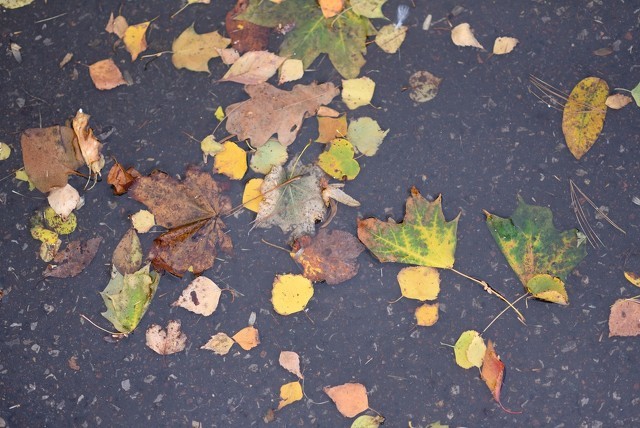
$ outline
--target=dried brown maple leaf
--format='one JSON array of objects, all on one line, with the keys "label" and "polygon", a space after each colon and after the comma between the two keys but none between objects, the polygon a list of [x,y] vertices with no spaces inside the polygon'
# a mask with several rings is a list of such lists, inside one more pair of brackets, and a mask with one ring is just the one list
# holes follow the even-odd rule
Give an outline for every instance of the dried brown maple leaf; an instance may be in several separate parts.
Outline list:
[{"label": "dried brown maple leaf", "polygon": [[304,270],[303,275],[314,282],[324,281],[328,284],[333,285],[338,284],[352,278],[357,274],[359,268],[357,258],[364,248],[360,241],[352,235],[344,231],[336,230],[329,232],[325,229],[321,229],[319,233],[314,237],[306,235],[301,237],[294,242],[290,255],[297,262],[303,266]]},{"label": "dried brown maple leaf", "polygon": [[124,194],[140,175],[140,173],[132,167],[125,170],[121,164],[116,161],[108,173],[107,183],[113,186],[114,194],[119,195]]},{"label": "dried brown maple leaf", "polygon": [[292,91],[280,90],[269,84],[265,83],[245,86],[245,91],[252,98],[242,102],[229,105],[226,110],[227,114],[226,128],[229,133],[237,135],[240,140],[250,139],[253,147],[259,147],[265,144],[273,134],[277,134],[279,142],[283,145],[287,146],[293,143],[300,129],[304,118],[315,115],[321,105],[330,103],[340,92],[331,82],[322,84],[296,85]]},{"label": "dried brown maple leaf", "polygon": [[102,239],[101,237],[95,237],[83,242],[79,240],[71,241],[64,250],[58,252],[53,260],[56,264],[49,265],[43,273],[43,277],[67,278],[76,276],[84,270],[91,262],[95,256]]},{"label": "dried brown maple leaf", "polygon": [[234,19],[248,8],[248,0],[238,0],[234,8],[227,13],[225,21],[226,29],[227,33],[231,39],[233,48],[242,53],[249,51],[260,51],[267,49],[271,28],[260,26],[247,21]]},{"label": "dried brown maple leaf", "polygon": [[207,173],[201,171],[191,166],[187,171],[185,179],[181,182],[160,171],[153,172],[149,177],[140,177],[130,189],[132,197],[147,206],[154,215],[157,224],[169,230],[154,240],[149,257],[155,268],[165,270],[177,276],[181,276],[188,271],[198,274],[213,266],[218,248],[226,252],[232,251],[231,239],[223,230],[225,226],[220,215],[231,210],[230,198],[223,194],[220,185]]}]

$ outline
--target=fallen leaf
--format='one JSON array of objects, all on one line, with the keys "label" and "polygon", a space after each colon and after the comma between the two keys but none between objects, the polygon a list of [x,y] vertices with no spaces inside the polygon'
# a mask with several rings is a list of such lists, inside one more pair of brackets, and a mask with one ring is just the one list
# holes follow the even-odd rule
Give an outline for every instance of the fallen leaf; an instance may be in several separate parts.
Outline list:
[{"label": "fallen leaf", "polygon": [[562,128],[567,146],[576,159],[580,159],[595,143],[604,125],[607,108],[606,103],[609,91],[609,87],[605,81],[596,77],[588,77],[579,82],[573,89],[566,102],[563,111]]},{"label": "fallen leaf", "polygon": [[335,138],[328,146],[325,151],[318,156],[317,164],[324,172],[336,179],[343,180],[352,180],[356,178],[360,171],[360,166],[354,158],[355,154],[355,150],[350,142],[343,138]]},{"label": "fallen leaf", "polygon": [[354,417],[369,408],[367,392],[365,386],[359,383],[347,383],[332,387],[326,387],[322,389],[331,399],[335,403],[338,410],[342,415],[348,418]]},{"label": "fallen leaf", "polygon": [[376,154],[380,145],[381,145],[389,130],[382,130],[376,121],[368,117],[362,117],[348,123],[347,138],[352,144],[356,150],[358,152],[366,156],[372,156]]},{"label": "fallen leaf", "polygon": [[362,415],[355,419],[350,428],[377,428],[385,422],[385,418],[379,415],[374,416],[368,415]]},{"label": "fallen leaf", "polygon": [[228,141],[222,144],[223,150],[217,153],[214,157],[214,172],[225,175],[226,176],[233,180],[241,180],[248,168],[247,161],[247,153],[235,143],[230,141]]},{"label": "fallen leaf", "polygon": [[528,291],[538,298],[567,305],[566,292],[564,288],[564,282],[571,271],[586,255],[586,247],[577,245],[578,238],[576,229],[559,232],[553,225],[553,214],[549,208],[529,205],[520,197],[518,206],[511,218],[502,218],[485,211],[487,226],[510,265]]},{"label": "fallen leaf", "polygon": [[631,90],[631,94],[637,106],[640,107],[640,83],[638,83],[635,88]]},{"label": "fallen leaf", "polygon": [[290,351],[281,351],[279,358],[279,364],[285,369],[299,377],[300,379],[304,378],[300,370],[300,360],[299,356],[296,352]]},{"label": "fallen leaf", "polygon": [[132,61],[135,61],[141,52],[143,52],[147,49],[146,32],[150,24],[150,21],[145,22],[133,25],[129,25],[126,29],[122,38],[127,51],[131,54]]},{"label": "fallen leaf", "polygon": [[[222,107],[223,106],[218,106],[214,114],[215,117],[220,123],[226,116]],[[213,140],[213,135],[211,135],[210,136]]]},{"label": "fallen leaf", "polygon": [[640,335],[640,301],[633,299],[618,299],[611,308],[608,325],[609,325],[609,337],[618,336],[623,337],[636,336]]},{"label": "fallen leaf", "polygon": [[625,277],[629,282],[637,287],[640,287],[640,275],[637,274],[633,272],[629,272],[625,271],[624,274]]},{"label": "fallen leaf", "polygon": [[42,242],[39,251],[39,255],[42,260],[47,263],[51,262],[55,257],[59,250],[61,246],[62,242],[60,239],[56,239],[56,241],[52,243],[46,242]]},{"label": "fallen leaf", "polygon": [[319,233],[314,237],[306,235],[295,240],[290,254],[293,259],[303,267],[303,276],[314,282],[324,281],[330,285],[339,284],[356,276],[359,269],[357,259],[364,247],[354,236],[347,232],[339,230],[328,231],[322,228]]},{"label": "fallen leaf", "polygon": [[76,136],[76,140],[83,159],[85,163],[93,174],[100,175],[100,171],[104,167],[105,161],[104,157],[101,152],[103,146],[93,134],[93,130],[89,127],[88,123],[91,116],[79,109],[72,121],[72,127]]},{"label": "fallen leaf", "polygon": [[255,172],[263,174],[268,174],[274,166],[282,166],[286,161],[288,156],[287,153],[287,148],[281,144],[277,139],[269,139],[265,144],[257,148],[251,158],[250,165],[251,169]]},{"label": "fallen leaf", "polygon": [[452,268],[455,259],[456,235],[459,216],[448,222],[443,217],[441,195],[435,201],[430,202],[423,198],[414,186],[411,190],[411,196],[407,199],[404,219],[402,223],[396,223],[392,220],[385,222],[372,218],[358,221],[358,237],[371,252],[382,262],[394,262],[442,268]]},{"label": "fallen leaf", "polygon": [[351,5],[353,10],[356,14],[370,18],[385,18],[381,8],[382,6],[387,0],[351,0]]},{"label": "fallen leaf", "polygon": [[338,14],[344,9],[344,5],[343,0],[318,0],[324,18],[332,18]]},{"label": "fallen leaf", "polygon": [[620,109],[624,107],[628,104],[634,100],[632,98],[623,94],[615,94],[607,97],[605,103],[607,107],[614,109]]},{"label": "fallen leaf", "polygon": [[505,367],[496,353],[494,349],[493,343],[490,339],[487,345],[483,363],[481,370],[481,376],[491,392],[494,399],[502,406],[500,399],[501,388],[503,380]]},{"label": "fallen leaf", "polygon": [[334,109],[324,106],[320,106],[317,112],[317,116],[324,116],[329,117],[336,118],[340,116],[340,112],[339,112]]},{"label": "fallen leaf", "polygon": [[226,48],[232,40],[222,37],[217,31],[208,33],[199,34],[195,32],[194,24],[183,31],[174,41],[172,45],[172,63],[178,69],[185,68],[192,71],[210,73],[208,66],[209,60],[219,56],[218,52],[215,48]]},{"label": "fallen leaf", "polygon": [[330,183],[332,184],[323,185],[322,198],[326,206],[328,206],[331,204],[331,200],[344,204],[351,207],[356,207],[360,206],[360,203],[352,197],[347,194],[340,188],[344,186],[344,183]]},{"label": "fallen leaf", "polygon": [[140,177],[130,189],[131,196],[148,207],[154,215],[157,224],[169,230],[154,240],[149,256],[152,263],[157,269],[163,269],[177,276],[182,276],[187,270],[197,275],[213,266],[219,248],[228,253],[232,248],[231,238],[224,231],[225,225],[220,215],[231,210],[231,203],[229,198],[223,194],[219,185],[210,175],[192,167],[187,170],[185,179],[181,182],[157,170],[148,177]]},{"label": "fallen leaf", "polygon": [[70,53],[66,53],[62,60],[61,60],[58,67],[62,69],[65,65],[69,63],[73,57],[73,53],[68,52]]},{"label": "fallen leaf", "polygon": [[594,51],[593,54],[597,56],[607,56],[613,53],[614,52],[612,48],[610,47],[603,47],[605,48],[600,48]]},{"label": "fallen leaf", "polygon": [[282,385],[280,389],[280,398],[281,400],[278,406],[277,410],[279,410],[286,406],[302,399],[304,397],[302,387],[299,381],[295,381]]},{"label": "fallen leaf", "polygon": [[130,187],[140,175],[140,173],[132,167],[125,170],[123,166],[119,162],[115,161],[107,176],[107,183],[113,186],[113,191],[115,195],[121,195],[127,192]]},{"label": "fallen leaf", "polygon": [[433,300],[437,299],[440,289],[440,278],[438,270],[434,268],[425,266],[412,266],[401,269],[397,276],[397,280],[401,290],[402,296],[410,299],[414,299],[422,301],[429,300]]},{"label": "fallen leaf", "polygon": [[181,323],[177,320],[170,320],[165,331],[160,325],[153,324],[146,330],[146,345],[155,352],[161,355],[169,355],[183,351],[186,345],[187,337],[181,330]]},{"label": "fallen leaf", "polygon": [[389,24],[381,27],[376,35],[375,42],[384,52],[391,54],[396,53],[404,41],[405,39],[408,28],[406,26],[393,24]]},{"label": "fallen leaf", "polygon": [[64,187],[52,189],[49,193],[47,200],[50,206],[55,212],[58,215],[66,219],[71,213],[81,202],[81,198],[77,190],[67,183]]},{"label": "fallen leaf", "polygon": [[352,11],[347,9],[340,14],[340,19],[328,19],[324,17],[317,3],[305,0],[287,0],[279,4],[268,1],[251,0],[248,9],[239,17],[259,25],[276,28],[293,24],[292,28],[286,35],[280,49],[279,56],[302,60],[305,69],[310,67],[314,60],[322,53],[327,54],[330,60],[338,72],[345,78],[356,78],[365,62],[366,44],[367,36],[375,34],[375,30],[368,18],[360,16]]},{"label": "fallen leaf", "polygon": [[211,336],[210,340],[206,344],[201,347],[201,349],[211,350],[218,355],[226,355],[229,351],[235,342],[226,333],[220,332],[215,335]]},{"label": "fallen leaf", "polygon": [[0,0],[0,6],[4,7],[8,9],[15,9],[23,7],[33,3],[34,0]]},{"label": "fallen leaf", "polygon": [[300,129],[304,118],[315,115],[320,105],[329,103],[339,92],[332,83],[301,85],[295,85],[292,91],[286,91],[278,89],[266,83],[245,86],[245,91],[251,98],[242,102],[233,104],[227,107],[227,119],[226,128],[229,133],[234,134],[241,140],[250,139],[252,146],[258,148],[266,143],[272,135],[277,134],[279,142],[285,146],[292,144]]},{"label": "fallen leaf", "polygon": [[413,101],[423,103],[431,100],[437,96],[439,89],[439,87],[443,79],[435,76],[427,71],[419,71],[413,74],[412,74],[409,80],[409,85],[411,88],[409,95]]},{"label": "fallen leaf", "polygon": [[129,25],[124,17],[120,15],[114,18],[114,14],[111,12],[110,18],[105,28],[105,32],[116,34],[118,38],[122,39]]},{"label": "fallen leaf", "polygon": [[371,79],[367,77],[363,77],[355,79],[342,80],[342,98],[347,107],[352,110],[362,106],[369,105],[372,99],[375,88],[375,82]]},{"label": "fallen leaf", "polygon": [[69,367],[69,368],[75,371],[79,371],[80,369],[80,367],[77,362],[77,358],[76,356],[71,356],[67,362]]},{"label": "fallen leaf", "polygon": [[[473,367],[481,367],[485,355],[486,347],[482,338],[478,332],[473,330],[469,330],[462,333],[459,337],[454,346],[454,353],[457,365],[465,369],[469,369]],[[480,359],[478,362],[478,350],[481,351]],[[472,359],[469,358],[471,355]]]},{"label": "fallen leaf", "polygon": [[497,55],[501,55],[510,53],[516,46],[519,42],[519,40],[515,38],[511,37],[499,37],[495,39],[493,50],[493,54]]},{"label": "fallen leaf", "polygon": [[260,178],[255,178],[248,181],[245,186],[242,199],[242,203],[244,207],[249,210],[257,213],[259,211],[259,207],[264,198],[261,192],[261,187],[264,180]]},{"label": "fallen leaf", "polygon": [[225,21],[226,28],[226,32],[230,35],[232,47],[241,53],[252,51],[261,51],[267,49],[271,29],[235,18],[245,11],[249,4],[249,0],[238,0],[234,8],[227,13]]},{"label": "fallen leaf", "polygon": [[279,80],[278,84],[280,85],[284,83],[293,81],[298,80],[303,77],[304,73],[304,66],[302,61],[298,59],[286,59],[280,68]]},{"label": "fallen leaf", "polygon": [[347,119],[346,115],[342,115],[336,118],[328,117],[317,117],[318,123],[318,130],[319,134],[315,141],[321,143],[328,143],[337,138],[344,138],[347,134]]},{"label": "fallen leaf", "polygon": [[240,347],[246,351],[248,351],[259,345],[260,343],[258,330],[252,326],[248,326],[236,333],[232,338]]},{"label": "fallen leaf", "polygon": [[102,237],[95,237],[83,242],[79,240],[71,241],[64,250],[57,253],[53,260],[56,265],[49,265],[43,273],[43,277],[68,278],[76,276],[82,272],[91,262],[94,258],[97,252],[99,246],[102,241]]},{"label": "fallen leaf", "polygon": [[207,156],[214,156],[218,153],[222,152],[224,150],[224,146],[220,143],[216,141],[212,135],[207,135],[200,143],[200,147],[203,153],[203,159],[206,164],[207,160]]},{"label": "fallen leaf", "polygon": [[205,316],[211,316],[218,306],[221,290],[211,279],[201,276],[194,279],[183,291],[181,295],[171,306],[173,307],[178,306],[195,313]]},{"label": "fallen leaf", "polygon": [[475,37],[468,23],[462,23],[454,27],[451,31],[451,38],[454,44],[458,46],[465,47],[474,47],[485,50],[484,48],[478,41]]},{"label": "fallen leaf", "polygon": [[35,185],[34,184],[30,179],[23,167],[15,172],[15,177],[17,180],[27,182],[29,187],[29,191],[31,191],[35,189]]},{"label": "fallen leaf", "polygon": [[5,143],[1,142],[0,143],[0,161],[2,161],[8,159],[11,154],[11,147]]},{"label": "fallen leaf", "polygon": [[131,216],[132,224],[133,228],[139,233],[148,233],[155,224],[155,217],[150,211],[146,210],[140,210]]},{"label": "fallen leaf", "polygon": [[439,315],[438,317],[439,303],[433,304],[424,304],[415,309],[415,314],[416,322],[418,326],[432,326],[438,321]]},{"label": "fallen leaf", "polygon": [[74,133],[71,128],[62,126],[55,126],[47,128],[26,129],[21,136],[21,144],[25,169],[30,181],[34,184],[37,189],[44,193],[48,193],[52,188],[63,187],[67,184],[68,175],[73,173],[76,169],[83,165],[83,160],[79,152],[74,145]]},{"label": "fallen leaf", "polygon": [[313,297],[314,291],[313,286],[310,280],[301,275],[287,274],[285,275],[276,275],[273,283],[272,296],[271,300],[275,311],[279,314],[284,316],[303,311],[309,301]]},{"label": "fallen leaf", "polygon": [[286,58],[280,57],[268,51],[251,51],[246,53],[235,62],[227,72],[220,80],[222,82],[229,81],[248,85],[252,85],[265,82],[275,74]]},{"label": "fallen leaf", "polygon": [[105,59],[92,64],[89,67],[89,71],[91,79],[96,88],[100,90],[109,90],[122,85],[126,85],[127,83],[120,70],[112,59]]},{"label": "fallen leaf", "polygon": [[[271,171],[264,179],[261,190],[264,198],[260,205],[258,214],[255,220],[256,227],[269,228],[274,225],[280,227],[284,234],[290,232],[292,239],[304,235],[315,235],[315,223],[324,219],[326,212],[326,208],[321,194],[320,181],[324,174],[321,169],[315,166],[300,165],[296,166],[290,164],[287,170],[281,166],[274,166]],[[296,180],[290,181],[289,176],[293,175],[293,167],[295,170]]]},{"label": "fallen leaf", "polygon": [[76,230],[77,224],[77,220],[75,215],[71,213],[65,217],[58,215],[51,207],[47,207],[44,211],[43,215],[46,225],[60,235],[66,235],[71,233]]},{"label": "fallen leaf", "polygon": [[112,259],[112,263],[115,269],[123,275],[128,274],[132,274],[139,270],[142,264],[143,254],[140,240],[134,229],[129,229],[121,239],[113,253]]},{"label": "fallen leaf", "polygon": [[149,264],[134,273],[122,275],[117,271],[113,272],[112,279],[104,290],[100,293],[108,310],[101,314],[110,321],[118,331],[125,333],[129,333],[133,331],[146,311],[150,302],[154,295],[160,278],[156,272],[149,272]]}]

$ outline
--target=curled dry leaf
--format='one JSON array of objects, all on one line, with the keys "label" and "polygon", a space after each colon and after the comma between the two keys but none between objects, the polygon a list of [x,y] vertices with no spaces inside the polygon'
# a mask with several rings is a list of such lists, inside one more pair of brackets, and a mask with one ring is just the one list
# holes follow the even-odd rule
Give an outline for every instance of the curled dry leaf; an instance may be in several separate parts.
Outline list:
[{"label": "curled dry leaf", "polygon": [[240,347],[246,351],[248,351],[252,349],[260,344],[259,333],[258,329],[252,326],[248,326],[243,329],[237,332],[232,338]]},{"label": "curled dry leaf", "polygon": [[183,291],[177,301],[172,304],[172,306],[179,306],[192,312],[205,316],[211,315],[216,309],[218,305],[221,292],[221,290],[211,279],[201,276],[192,281]]},{"label": "curled dry leaf", "polygon": [[97,252],[99,246],[102,241],[102,237],[95,237],[83,242],[79,240],[71,241],[64,250],[57,253],[53,260],[56,265],[49,265],[43,273],[43,277],[67,278],[76,276],[82,272],[91,262],[94,258]]},{"label": "curled dry leaf", "polygon": [[323,390],[331,399],[335,403],[338,410],[342,415],[348,418],[354,417],[369,408],[367,392],[365,386],[359,383],[345,383],[345,384],[332,387],[325,387]]},{"label": "curled dry leaf", "polygon": [[618,299],[611,308],[608,325],[609,325],[609,337],[617,336],[626,337],[640,335],[640,301],[633,299]]},{"label": "curled dry leaf", "polygon": [[147,21],[142,23],[128,26],[125,31],[122,39],[128,52],[131,54],[132,61],[136,60],[139,54],[147,49],[146,32],[151,22]]},{"label": "curled dry leaf", "polygon": [[279,358],[279,364],[284,368],[297,376],[301,379],[305,378],[300,371],[300,360],[299,356],[296,352],[290,351],[281,351]]},{"label": "curled dry leaf", "polygon": [[101,152],[103,146],[93,134],[93,130],[89,127],[88,123],[91,116],[79,109],[72,121],[72,126],[77,139],[77,144],[79,148],[86,165],[87,165],[92,173],[99,175],[102,168],[104,167],[105,161],[104,157]]},{"label": "curled dry leaf", "polygon": [[277,134],[279,142],[286,146],[292,144],[300,129],[304,118],[315,115],[320,105],[330,103],[339,92],[332,83],[301,85],[295,85],[292,91],[284,91],[266,83],[245,86],[245,91],[251,98],[242,102],[233,104],[227,107],[227,119],[226,128],[229,133],[234,134],[241,140],[250,139],[252,146],[257,148],[265,144],[273,134]]},{"label": "curled dry leaf", "polygon": [[632,98],[626,95],[622,94],[615,94],[607,97],[606,102],[605,101],[606,106],[612,109],[620,109],[624,107],[628,104],[634,100]]},{"label": "curled dry leaf", "polygon": [[119,162],[115,161],[107,176],[107,183],[113,186],[113,191],[115,195],[120,195],[124,194],[140,175],[138,171],[132,167],[125,170],[123,166]]},{"label": "curled dry leaf", "polygon": [[71,213],[81,202],[81,198],[77,190],[67,183],[63,188],[55,188],[51,190],[47,198],[49,204],[56,214],[64,218],[68,217]]},{"label": "curled dry leaf", "polygon": [[206,344],[201,347],[201,349],[211,350],[218,355],[226,355],[229,351],[233,345],[235,343],[233,339],[229,337],[226,333],[220,332],[215,335],[211,336],[210,340]]},{"label": "curled dry leaf", "polygon": [[146,345],[155,352],[161,355],[168,355],[183,351],[186,345],[187,337],[181,330],[181,324],[179,320],[172,320],[168,322],[166,330],[162,329],[160,325],[154,324],[149,327],[146,332]]},{"label": "curled dry leaf", "polygon": [[92,64],[89,67],[90,76],[95,87],[100,90],[109,90],[122,85],[126,85],[127,83],[120,70],[112,59],[105,59]]},{"label": "curled dry leaf", "polygon": [[118,244],[112,256],[112,262],[115,269],[122,275],[131,274],[139,270],[142,264],[143,254],[140,239],[133,228],[127,231]]},{"label": "curled dry leaf", "polygon": [[458,46],[465,47],[469,46],[478,48],[484,50],[484,48],[478,41],[475,37],[468,23],[461,23],[452,29],[451,34],[451,38],[454,44]]},{"label": "curled dry leaf", "polygon": [[516,46],[519,42],[519,40],[515,38],[511,37],[499,37],[495,39],[493,50],[493,54],[498,55],[506,54],[511,52]]},{"label": "curled dry leaf", "polygon": [[294,242],[290,256],[298,263],[303,266],[305,277],[315,282],[324,281],[328,284],[333,285],[341,283],[354,277],[358,272],[359,266],[357,259],[360,253],[364,250],[364,246],[354,236],[347,232],[339,230],[329,231],[323,229],[314,237],[306,235],[301,237]]}]

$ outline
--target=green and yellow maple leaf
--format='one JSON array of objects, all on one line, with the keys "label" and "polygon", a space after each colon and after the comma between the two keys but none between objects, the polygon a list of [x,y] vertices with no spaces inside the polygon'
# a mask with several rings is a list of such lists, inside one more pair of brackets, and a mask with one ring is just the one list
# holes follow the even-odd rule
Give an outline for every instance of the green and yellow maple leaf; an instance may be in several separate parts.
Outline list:
[{"label": "green and yellow maple leaf", "polygon": [[567,276],[580,261],[586,256],[586,250],[584,246],[578,247],[577,229],[560,232],[553,226],[553,214],[549,208],[526,204],[520,197],[519,203],[511,218],[502,218],[485,211],[487,226],[510,265],[528,291],[535,297],[544,300],[567,305],[568,299],[564,284]]},{"label": "green and yellow maple leaf", "polygon": [[441,196],[432,202],[427,201],[414,186],[411,190],[411,196],[407,199],[404,219],[402,223],[396,223],[392,220],[386,222],[373,218],[358,220],[358,237],[373,254],[382,262],[396,262],[440,268],[452,268],[455,260],[456,237],[459,215],[454,219],[447,222],[442,211]]},{"label": "green and yellow maple leaf", "polygon": [[327,54],[336,69],[346,79],[358,77],[361,67],[365,64],[366,42],[367,36],[375,35],[375,29],[367,17],[359,15],[348,9],[336,17],[327,19],[323,15],[321,10],[316,1],[310,0],[288,0],[278,4],[270,1],[251,0],[249,6],[243,14],[239,15],[237,19],[248,21],[254,24],[266,27],[287,27],[293,25],[293,29],[287,33],[280,49],[279,56],[302,60],[305,69],[321,54]]}]

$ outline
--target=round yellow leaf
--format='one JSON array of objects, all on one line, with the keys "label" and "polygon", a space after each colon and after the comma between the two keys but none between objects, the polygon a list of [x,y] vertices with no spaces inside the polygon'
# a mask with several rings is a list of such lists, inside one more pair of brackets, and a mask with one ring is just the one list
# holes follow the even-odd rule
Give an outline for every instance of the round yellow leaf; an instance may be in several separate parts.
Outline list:
[{"label": "round yellow leaf", "polygon": [[257,213],[259,210],[259,205],[264,199],[261,192],[261,187],[264,180],[261,178],[255,178],[250,180],[246,183],[242,199],[242,202],[245,208],[249,210]]},{"label": "round yellow leaf", "polygon": [[[476,361],[470,361],[469,356],[475,357],[475,351],[469,352],[469,350],[476,338],[482,339],[477,331],[469,330],[461,334],[454,346],[454,351],[456,362],[462,368],[468,369],[475,366]],[[477,348],[480,345],[476,343],[474,346]],[[483,346],[484,342],[482,342]]]},{"label": "round yellow leaf", "polygon": [[303,392],[302,387],[299,381],[295,381],[282,385],[280,389],[280,396],[281,400],[278,406],[278,410],[279,410],[288,405],[303,398]]},{"label": "round yellow leaf", "polygon": [[155,224],[155,218],[153,214],[149,211],[143,209],[132,215],[131,219],[132,225],[138,233],[145,233],[149,231]]},{"label": "round yellow leaf", "polygon": [[405,39],[407,30],[407,26],[398,26],[395,24],[389,24],[382,27],[378,32],[375,39],[375,43],[385,52],[391,54],[396,53]]},{"label": "round yellow leaf", "polygon": [[473,337],[466,352],[466,356],[468,361],[474,366],[480,368],[482,365],[486,351],[486,346],[482,337],[478,335]]},{"label": "round yellow leaf", "polygon": [[6,143],[0,142],[0,160],[5,160],[10,156],[11,152],[11,148]]},{"label": "round yellow leaf", "polygon": [[423,301],[436,299],[440,290],[440,279],[438,270],[431,267],[417,266],[403,268],[398,274],[397,277],[401,290],[402,295],[407,298]]},{"label": "round yellow leaf", "polygon": [[418,326],[433,326],[438,320],[438,312],[439,304],[424,304],[416,308],[415,313],[416,320]]},{"label": "round yellow leaf", "polygon": [[371,79],[367,77],[362,77],[360,78],[344,80],[342,82],[343,87],[342,94],[342,98],[347,107],[352,110],[362,106],[368,105],[372,99],[375,87],[375,82]]},{"label": "round yellow leaf", "polygon": [[304,310],[304,309],[314,293],[312,282],[308,279],[301,275],[288,274],[284,275],[277,275],[273,283],[272,296],[272,301],[275,311],[281,315],[289,315]]},{"label": "round yellow leaf", "polygon": [[223,150],[215,155],[214,162],[214,171],[221,174],[225,175],[231,179],[236,180],[242,179],[248,168],[246,152],[235,143],[228,141],[223,144],[224,148]]}]

